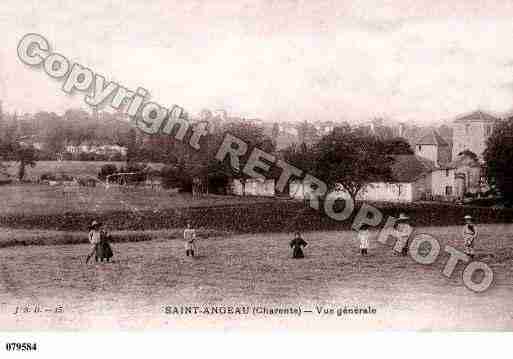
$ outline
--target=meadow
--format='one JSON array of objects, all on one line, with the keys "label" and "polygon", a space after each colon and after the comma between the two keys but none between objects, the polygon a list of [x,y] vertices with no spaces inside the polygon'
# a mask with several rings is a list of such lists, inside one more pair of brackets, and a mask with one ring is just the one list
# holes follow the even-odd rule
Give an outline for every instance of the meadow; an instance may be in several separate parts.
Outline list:
[{"label": "meadow", "polygon": [[118,211],[124,211],[134,213],[149,211],[159,211],[165,209],[198,207],[263,202],[269,202],[269,199],[253,197],[244,197],[212,195],[192,199],[192,195],[187,193],[179,193],[164,190],[160,191],[142,187],[134,187],[112,186],[108,188],[101,184],[94,187],[77,186],[66,188],[61,185],[52,186],[41,184],[15,184],[0,186],[0,197],[2,201],[0,208],[0,216],[13,214],[28,215],[55,215],[65,213],[94,213],[100,215],[107,212]]},{"label": "meadow", "polygon": [[[114,262],[84,264],[84,259],[89,250],[88,244],[12,247],[0,249],[0,321],[0,329],[167,329],[184,330],[198,328],[209,329],[252,329],[339,330],[395,329],[402,330],[513,330],[513,308],[510,303],[513,292],[513,225],[479,225],[480,236],[476,247],[478,259],[487,263],[495,273],[495,282],[487,292],[475,293],[464,287],[461,279],[462,265],[458,266],[450,279],[440,274],[449,256],[443,253],[433,265],[416,264],[411,258],[392,256],[390,248],[372,239],[368,257],[360,257],[354,234],[349,231],[319,231],[303,233],[308,244],[305,259],[293,260],[288,245],[290,235],[282,233],[226,235],[212,234],[199,240],[199,256],[195,258],[185,257],[182,240],[166,233],[155,233],[150,241],[118,243],[113,244],[115,253]],[[276,307],[302,306],[315,312],[301,316],[171,315],[165,313],[165,306],[185,306],[204,305],[221,306],[240,305]],[[419,232],[433,234],[443,245],[448,244],[461,248],[460,226],[418,228]],[[340,308],[356,306],[376,308],[376,315],[352,315],[340,317],[315,314],[316,306]],[[16,308],[27,304],[50,308],[62,305],[63,313],[15,314]]]},{"label": "meadow", "polygon": [[[91,176],[96,177],[102,166],[106,164],[115,164],[118,168],[126,165],[126,162],[105,161],[37,161],[35,167],[26,166],[26,180],[35,181],[39,179],[41,175],[48,172],[60,175],[61,174],[65,174],[69,176],[84,177]],[[8,167],[8,173],[13,176],[16,177],[18,166],[17,162],[4,162]],[[161,164],[151,164],[152,167],[158,168],[162,166]]]},{"label": "meadow", "polygon": [[[431,234],[441,242],[462,249],[460,220],[468,212],[478,220],[477,259],[487,263],[495,272],[495,281],[490,289],[482,293],[473,293],[461,281],[462,266],[448,279],[441,272],[449,256],[444,251],[434,265],[419,265],[410,258],[393,256],[389,247],[372,240],[368,258],[360,256],[354,233],[350,229],[353,217],[338,223],[294,200],[210,195],[197,199],[188,194],[129,187],[78,187],[66,192],[62,186],[23,184],[0,186],[0,330],[117,329],[256,329],[345,330],[390,329],[407,330],[513,330],[513,223],[513,210],[426,203],[404,204],[374,204],[385,216],[407,212],[418,231]],[[181,316],[166,314],[165,307],[183,305],[300,307],[314,311],[301,317],[281,316]],[[94,219],[100,219],[113,236],[114,262],[85,264],[84,259],[90,249],[86,235],[87,226]],[[181,232],[186,221],[192,221],[199,232],[199,255],[194,259],[185,257]],[[377,308],[374,315],[337,317],[316,314],[316,306],[339,308],[356,306]],[[292,230],[301,229],[308,244],[304,260],[293,260],[288,246]],[[24,305],[48,308],[62,307],[63,313],[13,313]],[[66,174],[93,173],[97,168],[84,169],[81,164]]]}]

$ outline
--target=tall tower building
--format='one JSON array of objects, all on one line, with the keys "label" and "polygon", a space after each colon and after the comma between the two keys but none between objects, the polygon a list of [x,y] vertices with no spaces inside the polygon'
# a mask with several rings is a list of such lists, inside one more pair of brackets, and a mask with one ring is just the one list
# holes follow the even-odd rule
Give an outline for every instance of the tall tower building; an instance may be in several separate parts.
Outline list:
[{"label": "tall tower building", "polygon": [[453,131],[453,149],[452,153],[454,160],[463,151],[468,150],[476,154],[481,160],[486,146],[486,141],[493,131],[494,126],[498,123],[499,119],[489,114],[480,111],[476,111],[470,114],[462,116],[453,121],[452,125]]},{"label": "tall tower building", "polygon": [[3,138],[4,134],[4,128],[5,130],[4,123],[3,106],[3,104],[1,100],[0,101],[0,139]]},{"label": "tall tower building", "polygon": [[450,146],[435,130],[431,130],[415,142],[415,155],[425,158],[434,162],[435,165],[445,164],[451,161],[451,157]]}]

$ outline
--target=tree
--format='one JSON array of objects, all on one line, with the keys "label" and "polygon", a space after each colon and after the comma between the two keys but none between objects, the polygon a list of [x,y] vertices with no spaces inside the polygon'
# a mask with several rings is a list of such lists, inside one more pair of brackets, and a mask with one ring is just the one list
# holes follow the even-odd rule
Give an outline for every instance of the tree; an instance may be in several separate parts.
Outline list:
[{"label": "tree", "polygon": [[294,143],[280,152],[283,158],[287,163],[296,167],[304,171],[311,172],[315,170],[317,160],[314,152],[312,147],[310,147],[304,143],[301,143],[299,146]]},{"label": "tree", "polygon": [[[258,148],[263,151],[269,153],[274,153],[275,147],[270,136],[266,135],[262,127],[243,121],[237,121],[228,123],[221,127],[221,131],[217,132],[210,136],[205,136],[206,145],[202,147],[200,151],[203,164],[209,167],[209,171],[212,170],[218,173],[230,174],[237,178],[243,179],[247,177],[242,171],[243,165],[248,159],[254,148]],[[215,157],[217,151],[220,147],[227,132],[247,144],[247,151],[245,155],[241,156],[241,168],[237,169],[233,168],[229,165],[229,160],[219,164],[209,165],[216,160]]]},{"label": "tree", "polygon": [[322,138],[315,148],[317,167],[316,165],[315,173],[319,179],[323,180],[327,184],[329,189],[334,189],[339,184],[346,190],[354,201],[359,192],[371,182],[376,181],[388,180],[391,176],[391,171],[390,167],[393,162],[393,158],[382,151],[383,145],[382,141],[374,136],[368,136],[347,127],[338,127]]},{"label": "tree", "polygon": [[478,156],[473,152],[467,149],[463,151],[459,153],[458,152],[458,156],[465,157],[467,157],[471,159],[475,162],[479,162]]},{"label": "tree", "polygon": [[509,205],[513,204],[513,119],[510,119],[496,126],[487,142],[487,146],[484,152],[485,170],[488,183],[495,186],[501,193],[505,202]]},{"label": "tree", "polygon": [[113,164],[106,164],[102,166],[98,174],[98,178],[103,181],[105,181],[107,177],[108,176],[114,174],[118,172],[117,167]]},{"label": "tree", "polygon": [[382,154],[391,155],[406,155],[414,153],[408,141],[403,138],[396,137],[394,138],[386,139],[377,143],[381,148]]},{"label": "tree", "polygon": [[24,146],[17,143],[13,144],[13,150],[16,162],[19,162],[18,171],[18,178],[21,182],[24,179],[26,171],[26,166],[35,167],[37,159],[35,149],[31,146]]}]

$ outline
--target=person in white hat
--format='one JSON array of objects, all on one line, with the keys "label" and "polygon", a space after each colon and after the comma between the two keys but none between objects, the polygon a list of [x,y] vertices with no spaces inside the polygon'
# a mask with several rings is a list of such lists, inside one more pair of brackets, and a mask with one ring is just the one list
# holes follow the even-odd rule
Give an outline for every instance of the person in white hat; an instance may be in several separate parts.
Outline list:
[{"label": "person in white hat", "polygon": [[[412,229],[408,222],[409,218],[406,214],[400,213],[399,217],[396,222],[395,228],[400,234],[395,247],[394,248],[394,254],[399,255],[406,256],[408,253],[409,239]],[[399,248],[396,252],[395,248]]]},{"label": "person in white hat", "polygon": [[462,233],[464,241],[464,253],[468,255],[473,259],[475,254],[474,247],[475,241],[477,238],[478,232],[477,234],[477,229],[475,225],[471,216],[466,214],[464,218],[465,222]]},{"label": "person in white hat", "polygon": [[98,258],[96,254],[97,246],[100,242],[101,236],[101,225],[102,224],[95,220],[90,224],[88,238],[91,245],[91,251],[88,255],[86,259],[86,265],[92,257],[93,256],[95,256],[96,263],[98,260]]},{"label": "person in white hat", "polygon": [[195,255],[195,251],[197,254],[195,242],[196,238],[196,230],[191,227],[191,223],[187,221],[187,226],[183,233],[185,244],[186,256],[189,256],[194,257]]},{"label": "person in white hat", "polygon": [[357,230],[357,237],[360,243],[360,252],[362,256],[368,256],[369,239],[371,235],[370,229],[369,225],[365,224],[361,224],[363,225]]}]

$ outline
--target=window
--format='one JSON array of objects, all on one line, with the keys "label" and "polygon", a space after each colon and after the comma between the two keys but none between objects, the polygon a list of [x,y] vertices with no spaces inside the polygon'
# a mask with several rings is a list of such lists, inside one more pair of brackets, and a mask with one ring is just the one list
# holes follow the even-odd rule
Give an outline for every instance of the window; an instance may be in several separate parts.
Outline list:
[{"label": "window", "polygon": [[422,147],[421,145],[418,145],[418,151],[421,151]]},{"label": "window", "polygon": [[452,195],[452,186],[446,186],[445,189],[445,195],[448,196]]},{"label": "window", "polygon": [[445,172],[445,176],[448,177],[449,177],[449,173],[450,173],[449,169],[446,169]]},{"label": "window", "polygon": [[486,136],[490,136],[492,132],[492,126],[490,125],[485,125],[485,134]]},{"label": "window", "polygon": [[470,131],[470,125],[468,124],[466,125],[465,126],[465,133],[468,135]]}]

